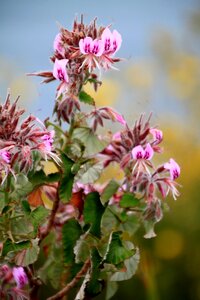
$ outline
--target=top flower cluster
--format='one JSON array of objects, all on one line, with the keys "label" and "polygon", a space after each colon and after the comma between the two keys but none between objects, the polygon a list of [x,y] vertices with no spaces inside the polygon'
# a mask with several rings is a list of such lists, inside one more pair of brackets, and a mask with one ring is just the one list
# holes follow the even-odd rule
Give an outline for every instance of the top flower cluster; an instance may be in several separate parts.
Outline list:
[{"label": "top flower cluster", "polygon": [[70,83],[70,77],[76,74],[79,75],[82,73],[87,72],[91,73],[95,68],[102,68],[106,70],[113,67],[112,65],[121,59],[114,58],[115,53],[119,50],[122,42],[121,36],[117,30],[112,31],[107,27],[96,29],[95,21],[87,27],[81,23],[74,23],[74,27],[72,32],[62,28],[60,33],[56,35],[54,42],[54,49],[55,53],[51,60],[54,62],[53,77],[65,83]]}]

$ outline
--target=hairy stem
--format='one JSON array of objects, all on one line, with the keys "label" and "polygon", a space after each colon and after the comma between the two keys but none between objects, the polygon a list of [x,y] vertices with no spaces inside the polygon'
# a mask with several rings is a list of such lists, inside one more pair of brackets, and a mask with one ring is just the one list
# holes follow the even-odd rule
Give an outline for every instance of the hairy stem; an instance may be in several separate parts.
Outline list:
[{"label": "hairy stem", "polygon": [[64,288],[54,295],[46,299],[49,300],[54,300],[61,299],[78,283],[81,278],[85,275],[89,268],[91,263],[90,260],[91,259],[87,259],[80,271],[77,274],[70,283],[67,284]]}]

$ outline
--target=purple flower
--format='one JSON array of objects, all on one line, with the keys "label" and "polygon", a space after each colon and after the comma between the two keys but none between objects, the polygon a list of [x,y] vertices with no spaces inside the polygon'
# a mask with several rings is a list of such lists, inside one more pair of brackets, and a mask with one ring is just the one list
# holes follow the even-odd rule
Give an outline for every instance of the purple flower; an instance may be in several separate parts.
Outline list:
[{"label": "purple flower", "polygon": [[163,132],[160,130],[155,128],[151,128],[150,131],[150,132],[153,136],[154,140],[154,144],[158,144],[162,141],[163,137]]},{"label": "purple flower", "polygon": [[114,30],[112,34],[110,30],[108,27],[106,27],[103,32],[101,37],[104,47],[104,54],[113,54],[117,52],[121,46],[122,40],[121,36],[118,32],[117,30]]},{"label": "purple flower", "polygon": [[102,42],[103,41],[95,39],[94,41],[91,37],[85,37],[85,38],[80,40],[79,43],[80,52],[83,54],[88,55],[92,55],[97,56],[97,57],[102,55],[104,51],[104,47]]},{"label": "purple flower", "polygon": [[13,270],[13,276],[16,282],[18,288],[22,288],[28,283],[28,279],[26,274],[23,268],[24,267],[14,267]]},{"label": "purple flower", "polygon": [[140,145],[137,146],[132,149],[132,155],[133,159],[138,160],[138,159],[151,160],[151,159],[153,156],[154,152],[150,144],[148,143],[145,149]]},{"label": "purple flower", "polygon": [[64,82],[68,83],[69,81],[68,75],[67,72],[66,66],[68,62],[68,59],[62,59],[60,60],[56,59],[54,65],[53,72],[53,76],[57,79]]},{"label": "purple flower", "polygon": [[171,179],[174,180],[179,177],[180,173],[180,167],[176,162],[175,160],[171,158],[172,159],[168,160],[170,161],[164,164],[164,168],[167,170],[169,170]]},{"label": "purple flower", "polygon": [[11,158],[11,154],[6,150],[0,150],[0,156],[4,162],[9,163]]}]

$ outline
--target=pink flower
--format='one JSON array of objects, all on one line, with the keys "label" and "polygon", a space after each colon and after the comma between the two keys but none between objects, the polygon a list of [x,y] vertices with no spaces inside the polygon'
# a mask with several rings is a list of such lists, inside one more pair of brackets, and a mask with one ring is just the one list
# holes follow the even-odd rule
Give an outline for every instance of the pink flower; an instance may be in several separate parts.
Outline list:
[{"label": "pink flower", "polygon": [[148,143],[145,149],[140,145],[137,146],[132,149],[132,155],[133,159],[138,160],[138,159],[151,160],[151,159],[153,156],[154,152],[150,144]]},{"label": "pink flower", "polygon": [[13,270],[13,276],[16,282],[18,288],[22,288],[28,283],[28,279],[26,274],[23,268],[24,267],[14,267]]},{"label": "pink flower", "polygon": [[163,133],[162,131],[155,128],[151,128],[150,131],[150,132],[153,136],[154,140],[154,144],[158,144],[162,141],[163,137]]},{"label": "pink flower", "polygon": [[174,159],[171,158],[169,161],[170,162],[165,163],[164,166],[165,169],[170,171],[170,175],[172,180],[174,180],[179,177],[180,173],[180,166],[176,163]]},{"label": "pink flower", "polygon": [[80,52],[83,54],[88,55],[93,55],[98,57],[102,55],[104,51],[104,47],[102,42],[103,41],[95,39],[94,41],[91,37],[85,37],[85,38],[80,40],[79,43]]},{"label": "pink flower", "polygon": [[104,54],[113,54],[117,52],[121,46],[122,40],[121,35],[117,32],[119,31],[114,30],[112,34],[110,30],[107,26],[103,32],[101,37],[104,47]]},{"label": "pink flower", "polygon": [[3,161],[7,163],[9,163],[11,158],[11,154],[6,150],[0,150],[0,156]]},{"label": "pink flower", "polygon": [[54,41],[53,45],[54,51],[56,51],[63,56],[65,52],[65,50],[63,46],[63,44],[61,38],[61,33],[58,33],[55,38]]},{"label": "pink flower", "polygon": [[57,79],[67,83],[69,82],[69,80],[67,72],[66,66],[68,62],[68,59],[62,59],[60,60],[56,59],[54,65],[53,72],[53,76]]}]

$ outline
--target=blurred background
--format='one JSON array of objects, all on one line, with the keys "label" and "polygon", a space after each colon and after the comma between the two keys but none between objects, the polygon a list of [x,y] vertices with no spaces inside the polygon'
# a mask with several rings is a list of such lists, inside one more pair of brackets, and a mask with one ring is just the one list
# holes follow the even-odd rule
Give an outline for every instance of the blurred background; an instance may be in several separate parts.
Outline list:
[{"label": "blurred background", "polygon": [[95,1],[89,0],[56,0],[34,0],[0,0],[0,91],[1,103],[4,99],[9,86],[13,97],[21,95],[20,104],[26,107],[27,111],[36,114],[39,118],[44,119],[52,113],[56,84],[40,85],[40,78],[26,77],[25,73],[51,69],[49,58],[53,51],[52,46],[60,24],[70,29],[74,18],[83,13],[86,22],[90,22],[94,17],[98,16],[98,24],[106,25],[111,24],[122,34],[123,44],[117,55],[126,59],[118,65],[120,71],[110,71],[102,75],[103,84],[95,98],[99,105],[112,105],[127,118],[130,125],[144,112],[148,115],[152,110],[153,114],[153,123],[162,128],[164,135],[165,159],[172,157],[181,165],[182,171],[179,182],[182,186],[180,198],[176,201],[169,199],[170,210],[156,227],[157,238],[145,241],[142,229],[133,241],[141,248],[141,263],[136,276],[132,280],[121,283],[118,293],[112,298],[116,300],[124,296],[128,300],[193,300],[200,299],[200,199],[199,195],[200,175],[200,35],[200,2],[193,0],[153,0],[149,1],[145,0],[108,0]]}]

